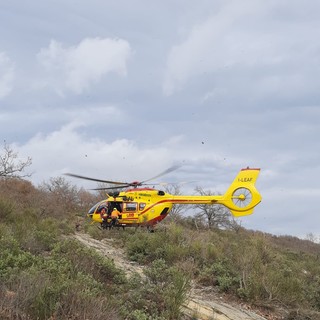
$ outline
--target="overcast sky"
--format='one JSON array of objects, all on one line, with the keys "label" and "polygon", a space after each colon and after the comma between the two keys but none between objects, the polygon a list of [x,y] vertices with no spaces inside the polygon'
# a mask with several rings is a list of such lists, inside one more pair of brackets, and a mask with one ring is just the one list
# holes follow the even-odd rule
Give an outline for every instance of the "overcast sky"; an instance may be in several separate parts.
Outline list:
[{"label": "overcast sky", "polygon": [[[54,0],[0,1],[0,137],[15,148],[21,157],[32,157],[32,181],[35,185],[69,172],[110,180],[145,180],[176,164],[183,167],[160,179],[167,182],[197,181],[180,186],[183,193],[192,194],[196,185],[215,192],[223,193],[241,168],[249,166],[262,169],[257,186],[264,199],[252,215],[241,219],[243,227],[281,235],[292,235],[303,237],[310,233],[320,236],[319,182],[320,172],[320,2],[316,0],[301,1],[293,0],[233,0],[113,1]],[[85,188],[96,187],[95,183],[73,179],[69,181]]]}]

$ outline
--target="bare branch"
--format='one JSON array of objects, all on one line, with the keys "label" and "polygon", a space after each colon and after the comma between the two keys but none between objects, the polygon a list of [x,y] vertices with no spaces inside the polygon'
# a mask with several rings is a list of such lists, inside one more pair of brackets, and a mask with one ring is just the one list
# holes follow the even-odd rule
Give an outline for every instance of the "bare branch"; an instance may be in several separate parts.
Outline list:
[{"label": "bare branch", "polygon": [[[231,221],[231,216],[228,209],[221,205],[214,204],[212,205],[203,204],[199,204],[195,206],[200,210],[196,215],[197,216],[205,219],[209,228],[226,228],[228,229],[236,227],[234,225],[235,221]],[[196,187],[195,190],[198,194],[205,196],[214,195],[211,191],[205,191],[200,187]]]},{"label": "bare branch", "polygon": [[31,176],[31,174],[22,174],[26,168],[32,164],[32,160],[29,156],[25,161],[19,159],[18,157],[18,153],[13,150],[5,141],[4,143],[3,152],[0,156],[0,177],[24,177]]},{"label": "bare branch", "polygon": [[[170,212],[170,216],[173,221],[178,221],[181,216],[182,212],[186,211],[187,207],[188,206],[184,205],[174,204]],[[164,187],[165,192],[166,192],[173,195],[181,195],[181,192],[179,184],[169,184]]]}]

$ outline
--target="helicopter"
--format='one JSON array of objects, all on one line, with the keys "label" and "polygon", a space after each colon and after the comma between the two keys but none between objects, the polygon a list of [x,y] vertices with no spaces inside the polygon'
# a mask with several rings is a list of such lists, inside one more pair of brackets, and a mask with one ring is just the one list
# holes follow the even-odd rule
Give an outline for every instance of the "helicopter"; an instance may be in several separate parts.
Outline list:
[{"label": "helicopter", "polygon": [[[210,205],[217,204],[222,205],[229,209],[233,216],[238,217],[249,215],[253,213],[254,207],[260,203],[262,198],[255,186],[256,181],[260,172],[260,168],[248,168],[241,169],[227,190],[223,195],[173,195],[157,189],[148,187],[148,182],[172,171],[177,169],[177,166],[173,166],[160,174],[150,179],[142,181],[134,181],[130,183],[97,179],[70,173],[66,173],[65,175],[77,178],[115,185],[111,187],[92,189],[95,190],[109,190],[105,199],[97,203],[88,211],[87,216],[91,218],[92,222],[99,223],[103,229],[109,229],[113,227],[132,227],[145,226],[151,230],[168,215],[174,205],[180,204],[193,205],[205,204]],[[112,219],[111,214],[115,208],[119,214],[116,220]],[[104,208],[106,213],[103,218],[101,213]]]}]

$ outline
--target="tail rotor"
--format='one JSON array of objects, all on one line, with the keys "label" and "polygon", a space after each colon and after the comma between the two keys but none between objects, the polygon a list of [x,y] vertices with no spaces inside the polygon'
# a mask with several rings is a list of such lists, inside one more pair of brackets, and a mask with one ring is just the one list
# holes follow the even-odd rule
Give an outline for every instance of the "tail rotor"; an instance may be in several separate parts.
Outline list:
[{"label": "tail rotor", "polygon": [[243,216],[251,214],[253,211],[254,207],[260,203],[262,198],[255,186],[256,181],[260,172],[260,169],[245,168],[241,170],[225,194],[221,202],[230,209],[231,213],[235,216]]}]

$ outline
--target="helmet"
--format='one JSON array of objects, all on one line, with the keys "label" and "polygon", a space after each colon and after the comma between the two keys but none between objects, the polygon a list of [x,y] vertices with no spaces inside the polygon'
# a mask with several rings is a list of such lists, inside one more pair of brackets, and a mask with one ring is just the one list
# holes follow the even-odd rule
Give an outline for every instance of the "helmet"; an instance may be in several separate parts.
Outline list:
[{"label": "helmet", "polygon": [[113,207],[113,210],[117,210],[116,206],[114,209]]}]

